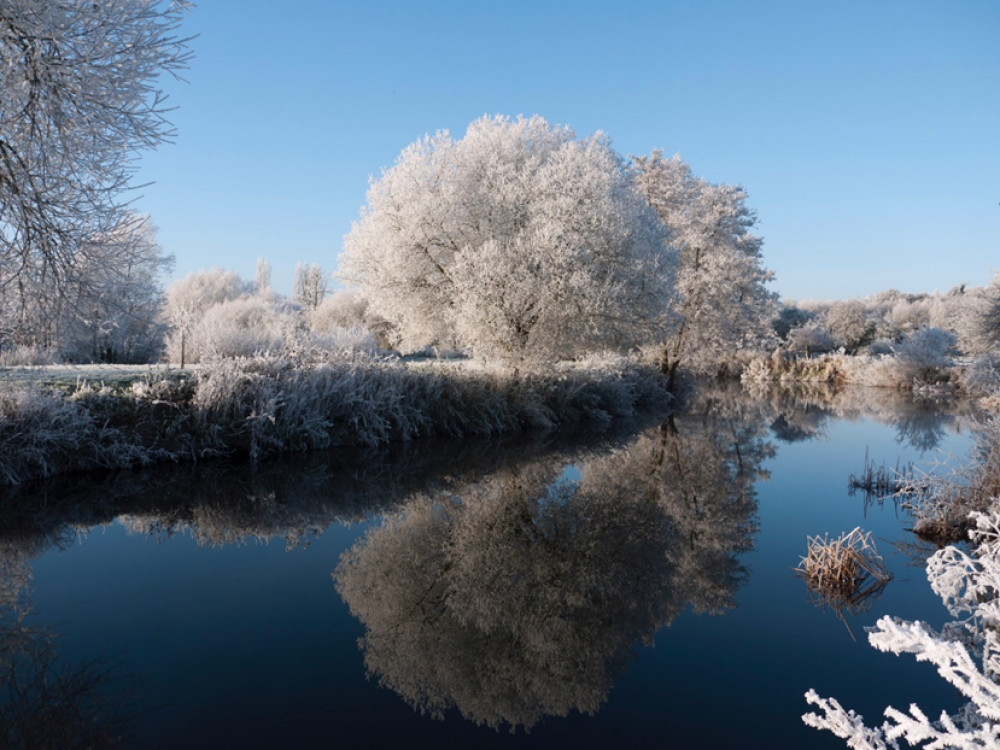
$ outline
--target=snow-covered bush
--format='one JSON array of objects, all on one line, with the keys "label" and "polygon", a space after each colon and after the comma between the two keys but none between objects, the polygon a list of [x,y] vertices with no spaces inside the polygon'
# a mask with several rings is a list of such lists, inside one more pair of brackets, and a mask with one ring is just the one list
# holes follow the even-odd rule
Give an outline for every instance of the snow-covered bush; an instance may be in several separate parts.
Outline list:
[{"label": "snow-covered bush", "polygon": [[977,396],[994,396],[1000,393],[1000,351],[992,351],[980,355],[974,358],[960,374],[960,381],[964,389],[970,394]]},{"label": "snow-covered bush", "polygon": [[172,329],[167,342],[167,356],[171,362],[197,362],[200,355],[198,345],[192,341],[193,332],[209,309],[216,305],[248,296],[253,290],[253,285],[244,281],[234,272],[221,269],[214,269],[190,274],[171,285],[166,291],[166,317]]},{"label": "snow-covered bush", "polygon": [[[201,320],[192,331],[192,341],[197,347],[199,360],[205,360],[235,357],[247,357],[262,353],[277,354],[282,348],[289,333],[289,328],[294,325],[294,319],[277,305],[259,296],[255,296],[221,303],[208,309]],[[200,361],[191,356],[189,361]]]},{"label": "snow-covered bush", "polygon": [[955,619],[937,632],[922,622],[914,622],[883,616],[869,632],[869,644],[881,651],[913,654],[918,661],[927,661],[969,701],[953,716],[943,712],[937,720],[932,720],[914,703],[907,713],[891,706],[885,709],[886,720],[878,727],[867,727],[862,716],[843,707],[836,699],[820,697],[813,689],[806,692],[806,699],[823,713],[806,713],[802,720],[810,726],[831,731],[856,750],[899,750],[901,739],[911,747],[938,750],[949,748],[967,750],[1000,747],[1000,574],[1000,510],[995,506],[989,513],[974,513],[976,527],[970,535],[977,548],[972,554],[952,545],[936,552],[928,561],[927,575],[932,587]]},{"label": "snow-covered bush", "polygon": [[955,335],[942,329],[925,327],[913,332],[900,344],[895,347],[895,361],[900,382],[917,381],[933,382],[948,377],[944,371],[952,365],[952,355],[956,342]]},{"label": "snow-covered bush", "polygon": [[348,291],[338,291],[322,300],[316,308],[310,311],[308,317],[310,330],[320,333],[324,333],[334,327],[344,329],[365,326],[368,307],[367,301],[356,293]]}]

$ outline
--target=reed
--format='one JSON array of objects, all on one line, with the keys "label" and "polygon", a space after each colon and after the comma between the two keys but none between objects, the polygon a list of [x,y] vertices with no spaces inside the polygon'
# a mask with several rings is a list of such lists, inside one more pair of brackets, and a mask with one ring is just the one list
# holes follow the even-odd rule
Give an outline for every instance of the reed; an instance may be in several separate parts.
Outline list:
[{"label": "reed", "polygon": [[815,604],[832,609],[847,624],[843,612],[855,615],[868,611],[874,601],[882,592],[892,577],[874,543],[870,532],[865,532],[858,527],[831,540],[828,535],[808,537],[808,552],[794,570],[805,582]]}]

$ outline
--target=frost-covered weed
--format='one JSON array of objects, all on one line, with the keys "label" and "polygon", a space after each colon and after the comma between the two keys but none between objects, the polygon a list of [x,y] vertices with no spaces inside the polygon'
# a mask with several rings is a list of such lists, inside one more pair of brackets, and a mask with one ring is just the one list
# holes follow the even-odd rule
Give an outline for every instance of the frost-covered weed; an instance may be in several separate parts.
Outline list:
[{"label": "frost-covered weed", "polygon": [[7,368],[13,367],[36,366],[56,364],[60,359],[58,352],[52,348],[42,346],[38,344],[30,345],[0,346],[0,367]]},{"label": "frost-covered weed", "polygon": [[[594,369],[567,367],[521,374],[471,371],[459,365],[443,364],[422,368],[356,354],[319,364],[285,357],[263,356],[223,359],[200,366],[193,379],[143,382],[124,390],[80,384],[69,398],[26,388],[3,393],[9,403],[1,413],[10,450],[0,452],[0,478],[10,485],[33,477],[86,468],[128,466],[158,460],[190,460],[212,455],[241,454],[256,460],[279,453],[343,445],[377,445],[432,435],[492,435],[528,428],[587,421],[605,423],[616,417],[632,416],[640,406],[670,403],[657,373],[626,360],[605,363]],[[32,437],[18,443],[16,437],[24,431]]]},{"label": "frost-covered weed", "polygon": [[0,389],[0,479],[5,484],[16,484],[37,476],[48,476],[57,472],[60,457],[77,450],[93,429],[93,422],[79,408],[57,395],[49,394],[33,388]]},{"label": "frost-covered weed", "polygon": [[814,357],[796,355],[793,350],[780,350],[768,357],[759,357],[749,362],[744,369],[742,379],[745,383],[764,382],[823,382],[893,388],[909,390],[943,386],[953,388],[951,355],[955,339],[953,335],[940,329],[926,328],[914,332],[911,337],[899,344],[893,344],[891,353],[875,354],[881,350],[878,346],[867,355],[848,355],[841,351]]}]

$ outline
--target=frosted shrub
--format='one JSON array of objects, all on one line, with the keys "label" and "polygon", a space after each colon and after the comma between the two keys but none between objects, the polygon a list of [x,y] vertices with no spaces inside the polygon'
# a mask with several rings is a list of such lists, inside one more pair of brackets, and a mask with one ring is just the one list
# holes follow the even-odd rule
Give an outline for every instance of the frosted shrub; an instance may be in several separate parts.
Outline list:
[{"label": "frosted shrub", "polygon": [[189,355],[191,361],[198,361],[195,356],[205,359],[215,359],[233,357],[247,357],[259,353],[277,353],[282,347],[290,327],[294,325],[294,320],[280,311],[273,302],[256,296],[221,303],[208,309],[202,319],[192,331],[192,342],[198,348]]},{"label": "frosted shrub", "polygon": [[952,545],[937,552],[928,560],[927,575],[932,587],[955,619],[937,632],[922,622],[913,622],[885,616],[869,632],[869,643],[879,650],[895,654],[912,653],[918,661],[934,663],[939,673],[969,701],[954,715],[942,714],[933,721],[914,703],[906,713],[890,706],[885,709],[886,720],[878,727],[866,727],[863,716],[845,708],[834,698],[821,698],[813,689],[806,692],[806,699],[823,713],[806,713],[802,719],[807,725],[831,731],[856,750],[899,750],[901,739],[909,746],[931,750],[947,748],[966,750],[1000,747],[1000,548],[1000,511],[994,507],[989,513],[974,513],[976,527],[971,536],[977,547],[972,555]]},{"label": "frosted shrub", "polygon": [[214,269],[190,274],[171,285],[166,291],[166,317],[172,329],[167,341],[167,356],[171,362],[198,362],[200,351],[195,331],[209,309],[222,303],[243,298],[251,293],[252,285],[244,281],[234,272],[221,269]]},{"label": "frosted shrub", "polygon": [[93,425],[84,412],[57,395],[49,394],[33,388],[0,389],[0,480],[4,484],[15,484],[36,476],[48,476],[58,472],[60,459],[67,453],[76,451],[91,433]]},{"label": "frosted shrub", "polygon": [[964,389],[969,393],[976,396],[991,396],[995,399],[1000,392],[1000,351],[993,351],[976,356],[960,375],[960,381]]},{"label": "frosted shrub", "polygon": [[956,342],[956,335],[938,328],[923,327],[914,332],[895,348],[895,354],[900,380],[936,381],[942,377],[942,372],[952,364],[951,358]]},{"label": "frosted shrub", "polygon": [[346,291],[338,291],[322,300],[316,308],[308,313],[308,324],[310,330],[319,333],[324,333],[332,328],[343,329],[348,329],[365,326],[368,304],[366,300],[355,293]]},{"label": "frosted shrub", "polygon": [[40,366],[59,363],[60,359],[57,350],[37,344],[32,345],[17,345],[0,347],[0,367]]}]

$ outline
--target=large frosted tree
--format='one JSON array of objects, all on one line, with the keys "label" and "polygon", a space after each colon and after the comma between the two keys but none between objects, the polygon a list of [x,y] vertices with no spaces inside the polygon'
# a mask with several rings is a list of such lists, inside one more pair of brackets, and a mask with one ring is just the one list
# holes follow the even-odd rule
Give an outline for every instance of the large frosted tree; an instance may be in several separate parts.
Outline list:
[{"label": "large frosted tree", "polygon": [[569,128],[551,125],[538,116],[529,118],[484,117],[472,123],[463,138],[455,140],[446,131],[427,136],[404,149],[393,166],[371,183],[363,213],[346,238],[340,265],[342,279],[357,286],[373,311],[393,324],[401,347],[410,349],[432,344],[469,347],[477,354],[507,359],[571,357],[597,348],[626,348],[661,334],[667,319],[676,257],[660,222],[634,189],[630,167],[601,133],[579,140]]},{"label": "large frosted tree", "polygon": [[672,376],[680,365],[697,372],[712,372],[731,358],[734,351],[768,345],[773,334],[770,324],[777,313],[777,296],[765,287],[773,274],[764,268],[761,251],[763,240],[751,233],[757,217],[746,205],[746,192],[740,187],[710,183],[693,175],[689,166],[677,156],[667,159],[657,150],[649,156],[633,157],[637,186],[672,234],[672,241],[680,251],[677,279],[677,298],[676,309],[681,319],[663,345],[661,366]]},{"label": "large frosted tree", "polygon": [[38,289],[44,289],[44,299],[66,301],[66,291],[78,287],[80,267],[92,261],[87,252],[94,239],[119,233],[131,222],[127,196],[138,153],[161,143],[171,135],[164,98],[157,79],[163,72],[174,73],[188,61],[187,41],[177,36],[185,1],[151,0],[0,0],[0,294],[8,307],[29,305]]}]

